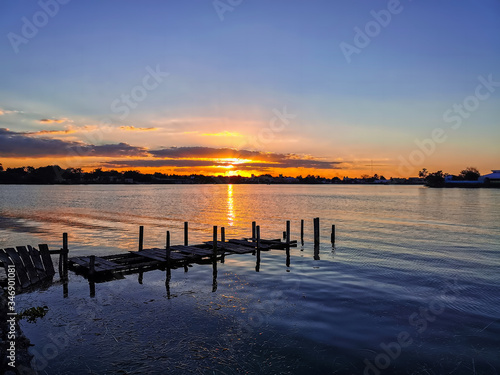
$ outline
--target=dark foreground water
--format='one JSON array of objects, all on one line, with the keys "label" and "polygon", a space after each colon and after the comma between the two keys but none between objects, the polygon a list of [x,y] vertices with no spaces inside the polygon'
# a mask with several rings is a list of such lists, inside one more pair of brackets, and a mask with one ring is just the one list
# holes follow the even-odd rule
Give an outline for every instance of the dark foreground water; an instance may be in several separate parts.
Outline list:
[{"label": "dark foreground water", "polygon": [[[62,284],[37,292],[17,296],[18,310],[34,306],[48,306],[48,314],[34,323],[22,322],[22,328],[34,345],[31,350],[41,374],[166,374],[170,373],[231,374],[498,374],[500,363],[500,190],[472,189],[429,189],[421,187],[369,186],[208,186],[0,186],[0,248],[14,245],[49,243],[52,249],[60,247],[61,232],[69,232],[70,255],[107,254],[136,250],[138,225],[145,225],[145,246],[163,247],[166,229],[171,231],[174,245],[182,242],[183,221],[190,221],[190,243],[210,240],[212,225],[225,226],[228,238],[249,237],[252,219],[262,226],[262,237],[280,237],[287,220],[292,220],[292,239],[298,239],[301,219],[306,219],[306,244],[292,249],[288,267],[284,251],[263,252],[259,272],[252,254],[228,256],[224,264],[218,264],[215,279],[211,264],[173,270],[170,283],[165,284],[166,276],[161,270],[144,273],[142,280],[136,275],[97,285],[95,297],[90,298],[88,281],[70,272],[69,295],[64,299]],[[313,252],[312,240],[312,218],[321,217],[322,243],[318,253]],[[337,225],[337,242],[333,250],[329,242],[329,227]]]}]

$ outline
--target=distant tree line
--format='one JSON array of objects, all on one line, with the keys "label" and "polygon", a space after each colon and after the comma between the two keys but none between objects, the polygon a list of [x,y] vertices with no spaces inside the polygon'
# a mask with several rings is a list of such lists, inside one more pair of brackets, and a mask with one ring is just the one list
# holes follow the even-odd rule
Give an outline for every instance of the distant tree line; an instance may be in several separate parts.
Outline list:
[{"label": "distant tree line", "polygon": [[[406,179],[396,178],[387,179],[377,174],[370,176],[365,174],[359,178],[353,179],[346,177],[342,179],[335,177],[331,179],[315,175],[291,177],[280,175],[276,177],[269,174],[249,177],[237,176],[207,176],[199,174],[183,175],[157,173],[142,173],[136,170],[130,170],[124,171],[95,169],[90,172],[85,172],[80,168],[71,168],[63,169],[57,165],[53,165],[36,168],[30,166],[14,168],[4,168],[0,162],[0,184],[117,184],[138,183],[161,184],[205,184],[228,183],[236,184],[241,183],[286,183],[309,184],[342,183],[352,184],[359,183],[387,184],[391,183],[404,184],[425,183],[430,186],[443,186],[445,178],[448,174],[440,170],[436,172],[430,173],[424,168],[419,173],[419,179],[413,178]],[[460,172],[459,176],[454,176],[454,179],[465,180],[477,180],[480,174],[476,168],[469,167]]]}]

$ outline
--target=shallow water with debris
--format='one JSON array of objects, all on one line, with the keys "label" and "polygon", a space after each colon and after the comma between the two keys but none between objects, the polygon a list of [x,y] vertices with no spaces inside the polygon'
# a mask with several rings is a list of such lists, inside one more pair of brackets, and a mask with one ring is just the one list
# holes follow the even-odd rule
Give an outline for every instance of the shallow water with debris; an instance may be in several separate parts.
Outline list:
[{"label": "shallow water with debris", "polygon": [[[211,264],[173,270],[169,284],[162,270],[146,272],[140,281],[138,275],[96,285],[95,297],[91,297],[87,280],[70,272],[68,297],[64,298],[62,285],[54,285],[45,290],[18,295],[18,310],[36,306],[48,306],[48,314],[32,323],[22,320],[22,329],[33,344],[34,364],[43,374],[154,374],[173,373],[228,374],[249,373],[278,374],[433,374],[494,374],[500,371],[498,355],[500,331],[500,257],[500,191],[483,189],[430,189],[412,186],[262,186],[246,185],[172,186],[0,186],[0,247],[44,243],[58,249],[62,232],[69,232],[70,256],[119,253],[137,249],[138,225],[145,225],[145,247],[163,247],[166,229],[171,231],[173,245],[182,243],[183,221],[190,221],[190,244],[210,240],[212,225],[225,226],[228,239],[249,236],[252,219],[261,225],[263,238],[280,238],[287,219],[292,221],[292,239],[299,239],[301,218],[306,220],[306,244],[292,249],[288,267],[284,250],[262,252],[260,270],[256,273],[256,258],[250,254],[227,256],[223,264],[218,263],[216,278]],[[312,247],[312,218],[321,218],[322,239],[318,254]],[[335,249],[330,244],[330,224],[336,224],[337,234]]]}]

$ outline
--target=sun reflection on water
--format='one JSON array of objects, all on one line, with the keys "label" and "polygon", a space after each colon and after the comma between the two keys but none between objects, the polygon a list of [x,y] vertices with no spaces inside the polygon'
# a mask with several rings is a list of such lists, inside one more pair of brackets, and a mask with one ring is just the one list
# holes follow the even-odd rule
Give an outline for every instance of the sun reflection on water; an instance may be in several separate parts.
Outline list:
[{"label": "sun reflection on water", "polygon": [[234,211],[233,192],[233,186],[232,184],[228,184],[227,199],[227,209],[228,225],[233,227],[234,223]]}]

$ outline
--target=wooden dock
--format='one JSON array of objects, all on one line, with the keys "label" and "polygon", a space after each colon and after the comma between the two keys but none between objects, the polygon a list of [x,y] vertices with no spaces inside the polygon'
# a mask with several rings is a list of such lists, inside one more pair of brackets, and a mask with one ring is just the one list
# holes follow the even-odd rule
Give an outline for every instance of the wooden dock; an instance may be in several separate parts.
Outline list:
[{"label": "wooden dock", "polygon": [[207,262],[214,261],[214,248],[216,260],[231,254],[240,254],[255,253],[259,251],[267,251],[273,249],[284,249],[297,246],[297,241],[283,242],[279,239],[269,240],[262,239],[257,249],[257,242],[251,239],[231,239],[227,241],[217,241],[215,248],[213,241],[208,241],[202,244],[186,246],[182,245],[171,246],[170,249],[162,248],[152,248],[120,254],[105,256],[89,256],[69,258],[69,269],[86,277],[105,278],[117,274],[127,274],[168,267],[175,268],[192,263]]},{"label": "wooden dock", "polygon": [[[166,269],[169,276],[171,269],[183,267],[186,271],[190,263],[212,263],[214,268],[214,285],[216,285],[216,269],[218,261],[224,262],[225,256],[233,254],[251,254],[256,255],[256,271],[260,271],[260,252],[275,249],[286,250],[286,265],[290,263],[290,247],[297,247],[297,241],[290,240],[290,221],[286,221],[286,229],[283,233],[283,239],[262,239],[260,235],[260,227],[253,221],[251,237],[247,238],[226,240],[224,227],[220,227],[220,241],[218,237],[217,225],[213,227],[213,240],[194,245],[188,245],[188,223],[184,222],[184,244],[170,246],[170,232],[166,231],[166,243],[164,248],[143,248],[144,234],[144,226],[139,226],[139,242],[137,251],[129,251],[125,253],[102,256],[95,255],[74,257],[69,258],[68,237],[67,233],[63,233],[63,247],[59,250],[49,250],[47,245],[38,245],[39,249],[29,246],[19,246],[15,248],[0,249],[0,263],[5,269],[6,274],[14,274],[11,270],[15,268],[15,288],[19,290],[30,290],[35,286],[52,281],[55,272],[51,255],[59,254],[59,270],[60,281],[63,285],[63,293],[67,298],[68,290],[68,269],[88,278],[92,288],[95,282],[123,277],[124,274],[139,273],[141,279],[143,272],[155,269]],[[314,218],[314,235],[315,259],[319,259],[319,218]],[[300,241],[304,246],[304,220],[300,222]],[[332,225],[331,240],[333,247],[335,242],[335,225]]]}]

